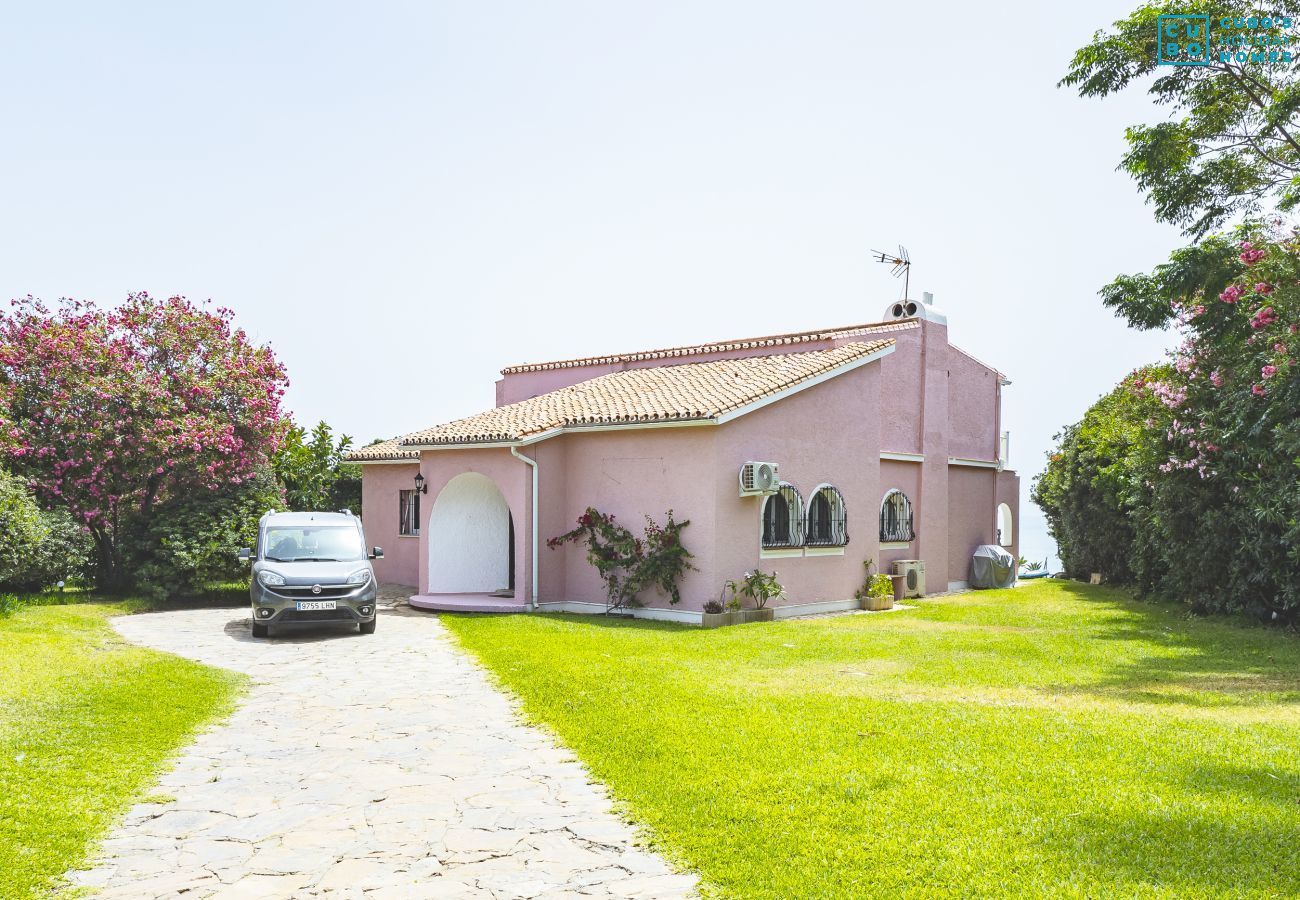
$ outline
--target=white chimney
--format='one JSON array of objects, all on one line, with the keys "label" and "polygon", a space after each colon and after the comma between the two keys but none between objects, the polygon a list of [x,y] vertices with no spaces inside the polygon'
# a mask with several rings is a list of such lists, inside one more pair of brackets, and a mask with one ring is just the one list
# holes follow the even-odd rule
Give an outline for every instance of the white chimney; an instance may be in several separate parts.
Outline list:
[{"label": "white chimney", "polygon": [[923,301],[926,306],[933,306],[934,298],[933,292],[923,292]]}]

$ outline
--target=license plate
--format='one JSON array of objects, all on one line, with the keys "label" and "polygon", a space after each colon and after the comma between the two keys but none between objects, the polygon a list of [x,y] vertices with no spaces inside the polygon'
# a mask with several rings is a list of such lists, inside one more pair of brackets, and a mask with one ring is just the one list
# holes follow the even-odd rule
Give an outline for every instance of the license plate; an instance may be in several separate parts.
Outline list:
[{"label": "license plate", "polygon": [[332,610],[336,608],[336,602],[333,600],[321,600],[317,601],[296,601],[296,611]]}]

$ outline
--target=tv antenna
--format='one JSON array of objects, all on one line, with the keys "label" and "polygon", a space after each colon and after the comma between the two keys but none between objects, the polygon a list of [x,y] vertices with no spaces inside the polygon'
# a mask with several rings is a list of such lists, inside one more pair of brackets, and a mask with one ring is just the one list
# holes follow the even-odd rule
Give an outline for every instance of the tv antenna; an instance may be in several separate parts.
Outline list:
[{"label": "tv antenna", "polygon": [[907,249],[900,244],[897,255],[887,253],[880,251],[871,251],[875,256],[875,262],[892,264],[891,274],[895,277],[903,277],[904,283],[902,300],[909,300],[910,267],[911,263]]}]

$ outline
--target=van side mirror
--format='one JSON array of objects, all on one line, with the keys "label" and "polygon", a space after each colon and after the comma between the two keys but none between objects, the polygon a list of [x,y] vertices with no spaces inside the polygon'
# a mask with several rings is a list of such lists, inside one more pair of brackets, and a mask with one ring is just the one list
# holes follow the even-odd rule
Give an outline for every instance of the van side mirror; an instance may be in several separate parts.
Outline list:
[{"label": "van side mirror", "polygon": [[379,559],[383,558],[384,554],[382,548],[376,546],[372,548],[371,559]]},{"label": "van side mirror", "polygon": [[251,548],[241,548],[236,552],[240,561],[245,563],[249,562],[252,556],[252,552]]}]

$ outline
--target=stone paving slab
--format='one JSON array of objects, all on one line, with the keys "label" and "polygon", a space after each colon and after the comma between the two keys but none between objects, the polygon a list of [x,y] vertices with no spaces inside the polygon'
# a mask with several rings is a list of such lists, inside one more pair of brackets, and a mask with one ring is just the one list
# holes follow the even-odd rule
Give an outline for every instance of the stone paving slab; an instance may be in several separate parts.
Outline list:
[{"label": "stone paving slab", "polygon": [[184,610],[116,618],[114,627],[130,641],[250,675],[254,683],[232,718],[200,735],[160,780],[157,792],[175,800],[134,806],[104,842],[94,867],[68,875],[69,882],[109,898],[278,898],[305,897],[415,898],[694,897],[695,876],[675,873],[661,858],[635,846],[633,829],[612,814],[608,797],[570,753],[540,730],[522,724],[510,699],[492,686],[481,669],[454,646],[435,614],[410,611],[390,591],[374,636],[342,626],[279,633],[270,640],[252,639],[245,609]]}]

